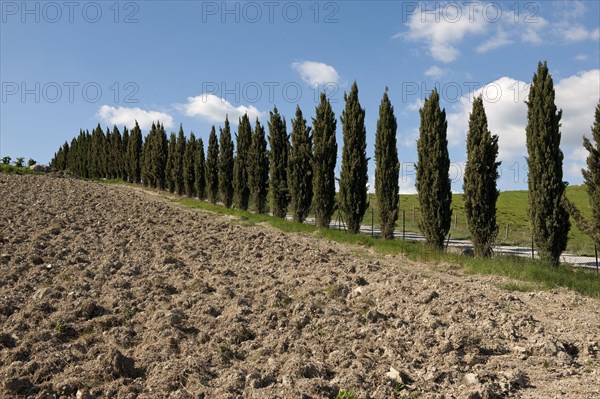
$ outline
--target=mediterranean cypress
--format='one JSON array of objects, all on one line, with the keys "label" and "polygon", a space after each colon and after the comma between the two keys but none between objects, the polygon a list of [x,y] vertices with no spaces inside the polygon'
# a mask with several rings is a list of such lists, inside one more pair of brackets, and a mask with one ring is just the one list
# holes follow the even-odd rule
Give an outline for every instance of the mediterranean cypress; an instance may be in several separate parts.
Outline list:
[{"label": "mediterranean cypress", "polygon": [[233,168],[234,164],[233,157],[234,147],[231,135],[230,124],[227,115],[224,126],[225,127],[220,129],[219,146],[220,150],[219,155],[219,190],[225,207],[230,208],[233,202]]},{"label": "mediterranean cypress", "polygon": [[396,135],[397,127],[397,121],[394,113],[394,109],[390,102],[386,87],[380,106],[376,132],[375,153],[376,168],[375,173],[375,188],[378,204],[378,215],[381,227],[381,237],[384,239],[392,239],[398,214],[399,198],[399,171],[400,167],[398,156]]},{"label": "mediterranean cypress", "polygon": [[329,227],[333,213],[335,209],[335,169],[337,158],[337,152],[336,131],[337,121],[329,100],[327,100],[325,93],[320,93],[320,102],[316,109],[316,116],[313,120],[313,157],[312,161],[313,179],[313,209],[315,216],[316,225],[319,227]]},{"label": "mediterranean cypress", "polygon": [[297,106],[295,118],[292,121],[291,145],[288,163],[288,181],[292,213],[294,221],[303,223],[310,209],[313,194],[312,181],[312,138],[310,134],[311,128],[307,126],[306,121],[299,106]]},{"label": "mediterranean cypress", "polygon": [[155,178],[155,187],[161,190],[165,190],[166,186],[166,181],[165,170],[168,147],[166,132],[163,124],[158,123],[156,133],[156,138],[154,146],[154,154],[153,158],[152,171]]},{"label": "mediterranean cypress", "polygon": [[470,117],[467,138],[467,161],[465,169],[463,188],[463,196],[467,222],[474,248],[474,256],[487,257],[492,256],[492,249],[498,233],[498,226],[496,222],[496,204],[499,193],[497,189],[496,182],[499,176],[498,169],[500,163],[496,161],[498,153],[498,135],[493,135],[489,132],[482,96],[480,96],[474,100]]},{"label": "mediterranean cypress", "polygon": [[213,125],[210,133],[206,161],[206,173],[207,195],[210,202],[216,204],[218,200],[219,182],[219,174],[218,170],[219,160],[219,146],[214,125]]},{"label": "mediterranean cypress", "polygon": [[346,105],[341,118],[343,133],[342,162],[340,177],[340,208],[348,227],[348,231],[354,234],[359,233],[361,221],[368,206],[367,190],[368,176],[366,149],[366,130],[364,125],[365,111],[361,106],[358,97],[358,88],[355,80],[348,95],[344,94]]},{"label": "mediterranean cypress", "polygon": [[177,143],[177,138],[174,132],[171,132],[170,137],[168,143],[168,149],[165,174],[167,181],[166,187],[169,192],[174,193],[175,191],[174,169],[175,159],[175,151]]},{"label": "mediterranean cypress", "polygon": [[183,163],[183,174],[184,186],[185,194],[189,197],[193,197],[195,194],[195,177],[194,172],[195,166],[196,144],[196,140],[195,136],[193,132],[191,132],[190,137],[186,145]]},{"label": "mediterranean cypress", "polygon": [[175,186],[175,190],[176,194],[183,195],[184,189],[183,164],[186,148],[186,140],[183,129],[180,123],[180,128],[178,133],[177,138],[174,155],[173,172],[173,178]]},{"label": "mediterranean cypress", "polygon": [[206,185],[205,162],[204,145],[201,137],[197,140],[196,151],[194,168],[195,184],[195,188],[197,197],[202,200],[206,199]]},{"label": "mediterranean cypress", "polygon": [[560,148],[561,133],[560,126],[562,111],[557,111],[553,81],[548,69],[546,62],[540,62],[529,91],[526,136],[528,155],[528,177],[529,215],[533,230],[534,241],[537,246],[541,258],[555,266],[559,264],[560,255],[566,248],[570,224],[568,215],[562,203],[562,199],[566,184],[562,179],[562,170],[563,154]]},{"label": "mediterranean cypress", "polygon": [[120,152],[121,156],[120,174],[120,178],[125,182],[129,181],[128,169],[127,162],[127,151],[129,140],[129,132],[127,128],[128,127],[124,127],[124,131],[123,132]]},{"label": "mediterranean cypress", "polygon": [[255,212],[261,214],[267,212],[267,201],[269,185],[269,155],[267,151],[267,145],[264,128],[257,118],[254,131],[252,138],[249,161],[249,184]]},{"label": "mediterranean cypress", "polygon": [[270,184],[271,208],[273,216],[281,218],[286,217],[289,200],[289,195],[287,177],[288,149],[289,145],[285,120],[279,114],[276,105],[273,111],[270,111],[269,132],[270,158]]},{"label": "mediterranean cypress", "polygon": [[247,114],[244,114],[239,121],[238,133],[236,137],[237,141],[236,146],[236,155],[234,165],[234,183],[235,200],[238,207],[243,210],[247,210],[248,208],[250,193],[248,182],[249,166],[249,151],[251,146],[252,134],[252,128]]},{"label": "mediterranean cypress", "polygon": [[588,151],[587,164],[587,169],[582,169],[582,171],[591,209],[591,217],[589,220],[583,217],[573,203],[563,195],[564,205],[570,215],[575,221],[578,228],[590,236],[594,241],[597,248],[600,247],[600,103],[596,106],[595,113],[595,121],[592,127],[592,141],[584,136],[583,141],[584,148]]},{"label": "mediterranean cypress", "polygon": [[143,140],[141,130],[139,126],[137,120],[135,126],[131,132],[127,150],[127,157],[128,171],[130,182],[137,183],[141,183],[141,168],[140,161],[142,149],[142,142]]},{"label": "mediterranean cypress", "polygon": [[452,214],[451,205],[452,196],[449,172],[450,161],[448,152],[447,131],[447,123],[445,110],[440,110],[438,93],[435,89],[428,99],[426,99],[420,111],[420,119],[419,138],[417,142],[418,160],[416,167],[416,183],[421,213],[419,224],[420,229],[428,245],[439,250],[444,249],[444,240],[450,228]]},{"label": "mediterranean cypress", "polygon": [[117,126],[115,125],[112,132],[109,137],[107,144],[107,177],[110,179],[115,179],[120,177],[120,174],[122,159],[121,153],[122,149],[122,139],[121,134]]}]

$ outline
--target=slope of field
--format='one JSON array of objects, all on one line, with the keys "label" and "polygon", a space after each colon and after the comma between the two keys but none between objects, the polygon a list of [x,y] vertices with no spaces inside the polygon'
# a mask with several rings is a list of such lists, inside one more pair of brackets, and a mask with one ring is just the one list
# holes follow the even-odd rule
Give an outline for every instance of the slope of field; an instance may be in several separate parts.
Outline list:
[{"label": "slope of field", "polygon": [[359,398],[595,398],[600,397],[600,309],[598,301],[563,290],[511,294],[495,287],[507,281],[497,277],[466,276],[451,265],[430,265],[411,262],[398,256],[377,257],[360,248],[345,247],[302,234],[284,234],[265,227],[242,227],[235,219],[183,208],[135,188],[40,176],[0,175],[0,397],[63,398],[333,398],[343,389]]}]

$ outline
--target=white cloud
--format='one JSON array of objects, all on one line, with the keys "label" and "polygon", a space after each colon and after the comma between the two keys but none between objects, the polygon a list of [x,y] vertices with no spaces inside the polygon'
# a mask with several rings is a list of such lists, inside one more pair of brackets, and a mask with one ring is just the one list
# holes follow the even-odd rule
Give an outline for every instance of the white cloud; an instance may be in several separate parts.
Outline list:
[{"label": "white cloud", "polygon": [[588,56],[585,54],[578,54],[575,58],[576,61],[584,61],[588,59]]},{"label": "white cloud", "polygon": [[173,125],[173,118],[169,114],[157,111],[147,111],[140,108],[113,107],[103,104],[96,115],[105,123],[113,125],[123,125],[132,128],[137,120],[141,129],[145,130],[150,128],[152,124],[159,121],[163,124],[165,128],[171,128]]},{"label": "white cloud", "polygon": [[402,175],[399,179],[399,193],[402,194],[416,194],[417,192],[415,184],[415,181],[413,177],[406,175]]},{"label": "white cloud", "polygon": [[521,40],[524,42],[534,45],[539,45],[543,43],[543,40],[539,33],[537,29],[531,28],[527,28],[521,35]]},{"label": "white cloud", "polygon": [[423,107],[424,102],[422,99],[418,98],[415,101],[407,105],[406,108],[407,110],[412,112],[417,111]]},{"label": "white cloud", "polygon": [[206,119],[211,122],[223,122],[227,114],[231,123],[237,123],[239,117],[247,113],[251,120],[264,115],[264,113],[259,111],[255,106],[242,106],[235,107],[229,102],[212,94],[205,93],[195,97],[188,97],[186,104],[178,105],[178,107],[185,115],[193,117],[200,117]]},{"label": "white cloud", "polygon": [[424,74],[429,77],[435,78],[439,78],[445,76],[447,71],[434,65],[425,71]]},{"label": "white cloud", "polygon": [[[504,162],[521,161],[526,155],[526,138],[525,131],[527,120],[527,106],[524,101],[528,98],[529,84],[507,77],[503,77],[461,98],[456,110],[448,115],[448,138],[450,145],[464,146],[473,99],[482,93],[490,131],[499,136],[499,160]],[[589,136],[594,119],[595,107],[599,100],[600,70],[590,70],[560,80],[555,86],[557,108],[563,110],[561,125],[561,147],[565,154],[572,154],[565,158],[565,173],[569,172],[581,167],[581,162],[585,157],[581,151],[582,138],[584,134]],[[575,166],[569,165],[566,159],[575,162]]]},{"label": "white cloud", "polygon": [[503,29],[498,29],[496,35],[489,39],[479,46],[477,47],[476,51],[479,53],[485,53],[491,50],[504,46],[514,43],[514,41],[510,39],[506,31],[502,30]]},{"label": "white cloud", "polygon": [[582,145],[582,139],[583,135],[590,136],[594,117],[595,108],[600,98],[600,69],[586,71],[559,81],[555,86],[556,96],[556,104],[558,108],[563,110],[563,116],[561,122],[562,139],[561,143],[566,146],[572,145],[577,146]]},{"label": "white cloud", "polygon": [[600,29],[590,30],[585,27],[581,25],[574,25],[564,23],[566,24],[560,24],[556,26],[556,35],[561,38],[565,41],[569,43],[587,40],[591,40],[596,41],[600,40]]},{"label": "white cloud", "polygon": [[449,63],[456,60],[460,53],[457,47],[467,35],[480,35],[484,33],[486,29],[486,24],[482,17],[481,9],[473,13],[473,18],[469,18],[468,11],[451,7],[437,7],[433,13],[425,12],[419,7],[410,17],[406,24],[408,31],[399,33],[393,36],[393,38],[399,38],[411,41],[422,42],[426,43],[430,54],[434,59],[445,63]]},{"label": "white cloud", "polygon": [[522,156],[525,145],[525,129],[527,108],[524,102],[527,98],[529,87],[525,82],[519,81],[507,77],[503,77],[486,85],[462,97],[458,106],[457,112],[448,114],[448,138],[450,145],[457,145],[464,146],[473,99],[481,94],[483,99],[488,119],[488,125],[492,134],[499,135],[499,159],[505,161],[518,159]]},{"label": "white cloud", "polygon": [[301,78],[307,83],[311,85],[316,83],[317,84],[322,85],[330,83],[338,84],[340,78],[338,73],[335,68],[324,63],[311,61],[304,61],[300,62],[295,62],[291,64],[291,68],[299,73]]}]

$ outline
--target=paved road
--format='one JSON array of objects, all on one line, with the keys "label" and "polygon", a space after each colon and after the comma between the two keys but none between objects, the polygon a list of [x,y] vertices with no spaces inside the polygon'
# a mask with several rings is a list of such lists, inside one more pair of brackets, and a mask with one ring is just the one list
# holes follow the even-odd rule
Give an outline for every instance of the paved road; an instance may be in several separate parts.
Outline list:
[{"label": "paved road", "polygon": [[[583,256],[572,254],[564,253],[561,257],[561,262],[572,264],[577,266],[596,269],[597,267],[596,258],[589,256]],[[532,253],[531,248],[505,245],[495,245],[494,250],[495,254],[504,255],[509,255],[525,257],[532,257]],[[468,240],[463,240],[449,239],[448,246],[456,248],[472,248],[473,244]],[[377,236],[381,233],[377,227],[372,230],[371,226],[361,225],[360,232],[366,234],[372,234]],[[425,240],[423,236],[419,234],[411,232],[405,232],[404,236],[406,240],[419,241]],[[339,227],[337,221],[332,221],[330,225],[331,229],[346,229],[343,223]],[[395,230],[395,237],[401,238],[403,235],[403,231]],[[310,218],[305,221],[314,225],[314,219]],[[534,250],[533,257],[538,258],[538,252]]]}]

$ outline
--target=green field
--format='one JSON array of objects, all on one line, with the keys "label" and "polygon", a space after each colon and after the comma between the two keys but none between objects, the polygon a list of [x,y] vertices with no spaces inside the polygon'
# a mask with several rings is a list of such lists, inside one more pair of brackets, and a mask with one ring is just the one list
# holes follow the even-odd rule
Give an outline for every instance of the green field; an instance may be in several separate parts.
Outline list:
[{"label": "green field", "polygon": [[[527,191],[508,191],[500,193],[497,204],[497,221],[499,228],[498,243],[525,246],[531,246],[531,230],[527,212],[528,202]],[[400,195],[400,212],[396,225],[398,230],[402,231],[403,225],[403,211],[404,213],[404,225],[407,232],[418,232],[419,208],[418,199],[416,195]],[[470,235],[468,230],[462,194],[454,194],[452,202],[453,213],[450,234],[452,238],[461,239],[468,239]],[[579,230],[572,221],[567,252],[584,255],[594,255],[594,242]],[[581,211],[583,215],[589,216],[591,211],[585,186],[569,186],[567,190],[567,196]],[[363,225],[371,225],[373,211],[374,226],[378,227],[379,221],[377,215],[377,201],[375,195],[370,195],[370,202],[371,206],[367,211],[363,220]]]}]

